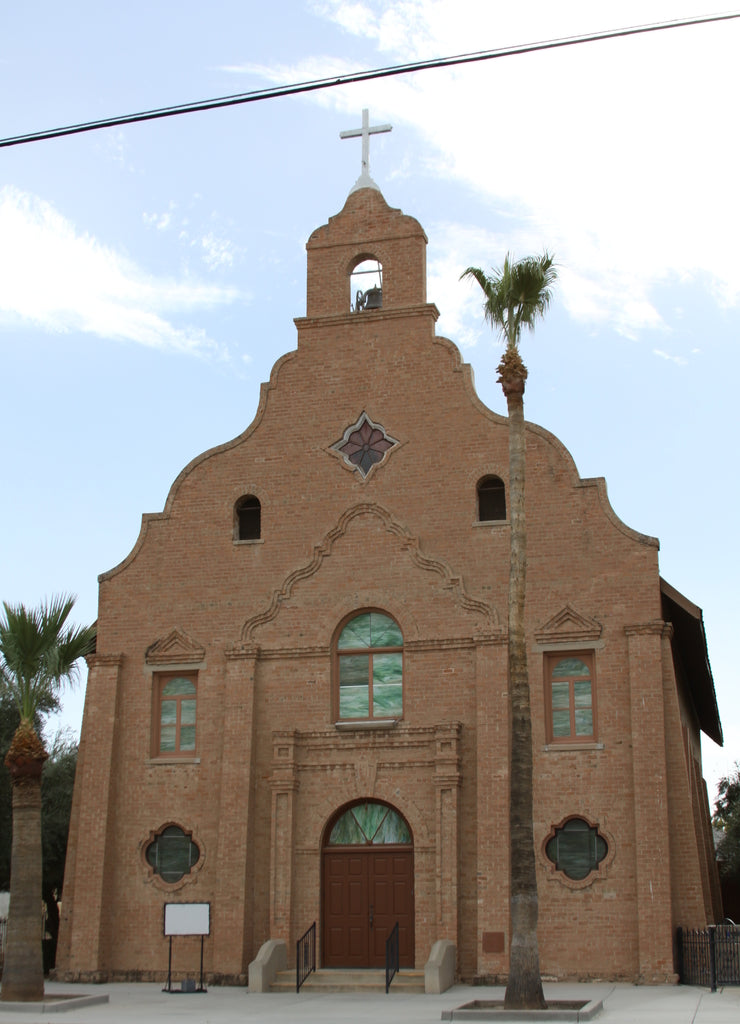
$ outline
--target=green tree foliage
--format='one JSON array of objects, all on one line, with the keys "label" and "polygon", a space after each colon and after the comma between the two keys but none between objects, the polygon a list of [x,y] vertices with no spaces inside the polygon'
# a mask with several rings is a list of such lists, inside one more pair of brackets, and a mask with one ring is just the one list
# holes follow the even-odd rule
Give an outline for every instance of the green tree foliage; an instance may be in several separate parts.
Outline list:
[{"label": "green tree foliage", "polygon": [[722,830],[723,834],[717,850],[720,869],[723,875],[740,882],[740,762],[736,762],[733,772],[721,779],[718,785],[718,792],[713,819],[714,826]]}]

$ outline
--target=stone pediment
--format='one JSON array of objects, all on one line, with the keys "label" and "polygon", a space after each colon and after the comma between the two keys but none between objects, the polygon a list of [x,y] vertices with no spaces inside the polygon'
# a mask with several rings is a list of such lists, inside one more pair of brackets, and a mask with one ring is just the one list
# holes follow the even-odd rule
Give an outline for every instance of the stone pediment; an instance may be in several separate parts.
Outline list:
[{"label": "stone pediment", "polygon": [[147,649],[145,659],[147,664],[160,664],[193,663],[200,662],[205,659],[205,648],[179,628],[175,628],[170,633],[156,641]]},{"label": "stone pediment", "polygon": [[603,628],[602,624],[577,612],[570,605],[566,606],[537,630],[535,636],[537,643],[574,642],[592,642],[598,640],[601,636]]}]

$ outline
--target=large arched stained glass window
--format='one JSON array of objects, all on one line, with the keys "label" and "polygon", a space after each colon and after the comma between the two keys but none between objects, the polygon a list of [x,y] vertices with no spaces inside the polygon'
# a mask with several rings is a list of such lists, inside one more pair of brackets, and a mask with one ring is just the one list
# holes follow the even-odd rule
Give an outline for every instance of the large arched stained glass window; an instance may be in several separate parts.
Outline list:
[{"label": "large arched stained glass window", "polygon": [[366,611],[355,616],[342,628],[337,641],[338,715],[340,720],[399,718],[402,713],[403,640],[400,628],[392,618],[380,611]]},{"label": "large arched stained glass window", "polygon": [[388,805],[372,802],[367,802],[353,805],[337,819],[330,832],[328,842],[328,846],[349,845],[381,845],[388,844],[409,845],[412,841],[409,827],[400,814]]}]

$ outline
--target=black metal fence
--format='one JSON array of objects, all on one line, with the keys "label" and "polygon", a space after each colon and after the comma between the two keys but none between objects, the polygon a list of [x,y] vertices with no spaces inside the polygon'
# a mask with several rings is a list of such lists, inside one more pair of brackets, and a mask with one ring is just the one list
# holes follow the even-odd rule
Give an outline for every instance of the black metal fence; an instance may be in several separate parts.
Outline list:
[{"label": "black metal fence", "polygon": [[311,973],[316,971],[316,924],[315,921],[296,943],[296,993],[300,991],[301,986]]},{"label": "black metal fence", "polygon": [[731,922],[702,929],[677,929],[678,972],[682,983],[709,987],[714,992],[718,986],[733,985],[740,985],[740,927]]},{"label": "black metal fence", "polygon": [[392,980],[398,972],[399,968],[399,923],[396,922],[386,942],[386,994],[388,994]]}]

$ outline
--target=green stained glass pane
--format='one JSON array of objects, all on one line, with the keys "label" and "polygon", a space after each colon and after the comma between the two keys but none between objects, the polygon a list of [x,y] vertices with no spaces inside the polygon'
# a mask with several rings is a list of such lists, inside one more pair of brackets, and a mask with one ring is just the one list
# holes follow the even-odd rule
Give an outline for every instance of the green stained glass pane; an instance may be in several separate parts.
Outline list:
[{"label": "green stained glass pane", "polygon": [[160,837],[158,848],[158,872],[164,880],[172,882],[180,879],[190,869],[189,856],[189,839],[184,835],[182,838],[168,839]]},{"label": "green stained glass pane", "polygon": [[361,805],[357,805],[351,809],[354,816],[367,839],[372,841],[382,821],[388,813],[389,809],[386,805],[374,803],[366,803]]},{"label": "green stained glass pane", "polygon": [[193,695],[197,692],[194,684],[191,680],[181,677],[169,680],[164,687],[162,693],[163,697],[169,697],[185,695]]},{"label": "green stained glass pane", "polygon": [[605,840],[583,819],[572,819],[557,831],[555,837],[549,841],[546,847],[546,854],[566,876],[574,880],[586,878],[589,873],[597,868],[606,855],[607,847]]},{"label": "green stained glass pane", "polygon": [[384,684],[373,687],[373,717],[393,717],[402,715],[402,686],[399,682],[398,684]]},{"label": "green stained glass pane", "polygon": [[570,684],[566,680],[565,682],[552,682],[552,705],[553,709],[569,708],[569,702]]},{"label": "green stained glass pane", "polygon": [[389,808],[389,812],[383,820],[373,839],[374,844],[411,844],[411,836],[408,827],[401,817],[393,810]]},{"label": "green stained glass pane", "polygon": [[577,736],[589,736],[593,735],[593,714],[591,709],[583,709],[575,708],[575,730]]},{"label": "green stained glass pane", "polygon": [[362,687],[344,687],[340,689],[340,694],[339,715],[340,719],[351,718],[368,717],[369,713],[369,698],[367,685]]},{"label": "green stained glass pane", "polygon": [[161,833],[148,847],[146,853],[147,861],[165,882],[176,882],[191,870],[192,866],[197,863],[199,856],[199,850],[197,846],[179,827],[170,826]]},{"label": "green stained glass pane", "polygon": [[195,751],[195,725],[189,725],[187,726],[182,726],[180,732],[180,751]]},{"label": "green stained glass pane", "polygon": [[559,838],[558,848],[558,867],[570,878],[574,880],[580,880],[586,877],[592,869],[591,843],[589,833],[579,833],[581,834],[563,835]]},{"label": "green stained glass pane", "polygon": [[163,701],[161,705],[160,720],[162,726],[174,725],[176,723],[177,715],[177,701]]},{"label": "green stained glass pane", "polygon": [[387,805],[370,802],[355,805],[342,815],[333,827],[329,840],[329,845],[366,845],[369,841],[373,844],[411,844],[411,835],[408,827],[399,814]]},{"label": "green stained glass pane", "polygon": [[577,679],[574,683],[574,700],[576,708],[583,707],[591,707],[592,703],[591,696],[591,684],[590,680],[582,681]]},{"label": "green stained glass pane", "polygon": [[176,738],[176,725],[160,726],[160,752],[174,752],[176,748],[175,744]]},{"label": "green stained glass pane", "polygon": [[183,700],[181,703],[181,725],[194,725],[196,720],[196,700]]},{"label": "green stained glass pane", "polygon": [[387,653],[375,654],[373,657],[373,679],[374,685],[377,683],[384,683],[389,684],[402,682],[402,655],[399,651],[398,653]]},{"label": "green stained glass pane", "polygon": [[371,647],[399,647],[403,645],[403,639],[400,628],[394,620],[387,616],[380,613],[371,613]]},{"label": "green stained glass pane", "polygon": [[347,655],[340,657],[339,663],[340,674],[339,699],[339,714],[341,718],[367,717],[369,713],[369,678],[370,660],[368,655]]},{"label": "green stained glass pane", "polygon": [[329,845],[361,845],[365,843],[365,838],[354,817],[351,811],[346,811],[335,824],[332,830],[329,841]]},{"label": "green stained glass pane", "polygon": [[570,735],[570,714],[569,710],[557,711],[553,710],[553,737],[566,737]]},{"label": "green stained glass pane", "polygon": [[367,687],[369,680],[370,659],[369,655],[345,655],[340,657],[339,661],[340,679],[340,689],[344,686],[356,686],[362,684]]},{"label": "green stained glass pane", "polygon": [[402,714],[402,653],[377,654],[373,658],[373,716],[388,717]]},{"label": "green stained glass pane", "polygon": [[357,616],[346,625],[339,636],[338,645],[338,650],[346,650],[369,647],[400,647],[403,643],[402,632],[393,619],[379,612],[366,612]]},{"label": "green stained glass pane", "polygon": [[367,647],[371,646],[371,613],[362,613],[354,618],[345,626],[340,635],[338,642],[338,647],[340,650]]},{"label": "green stained glass pane", "polygon": [[554,678],[566,676],[566,677],[581,676],[590,676],[590,670],[586,664],[579,658],[564,658],[555,667],[552,674]]}]

